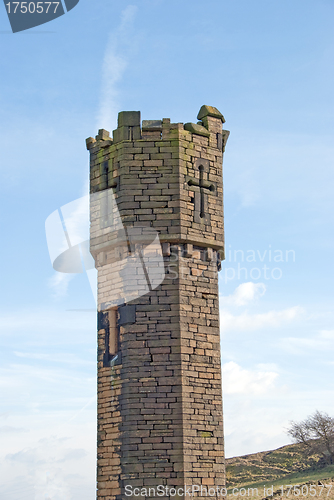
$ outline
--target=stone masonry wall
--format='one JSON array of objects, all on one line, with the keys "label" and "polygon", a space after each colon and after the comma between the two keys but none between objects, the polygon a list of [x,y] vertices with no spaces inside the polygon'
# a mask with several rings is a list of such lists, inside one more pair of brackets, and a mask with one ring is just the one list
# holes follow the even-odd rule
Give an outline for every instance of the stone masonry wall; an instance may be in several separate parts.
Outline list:
[{"label": "stone masonry wall", "polygon": [[[218,288],[218,272],[224,251],[222,156],[228,133],[222,129],[223,117],[215,107],[203,106],[198,115],[199,123],[171,124],[169,120],[140,122],[140,112],[123,112],[119,114],[118,125],[111,139],[105,130],[100,130],[98,136],[87,140],[91,159],[90,180],[93,197],[108,190],[113,193],[122,222],[112,234],[94,223],[101,215],[97,204],[92,202],[91,252],[95,258],[98,275],[98,446],[97,500],[110,500],[139,497],[128,493],[136,488],[152,488],[149,498],[170,498],[170,494],[152,495],[159,485],[179,488],[185,485],[198,485],[204,487],[223,487],[225,482],[220,355]],[[134,250],[130,236],[133,227],[157,231],[162,245],[165,277],[160,286],[152,286],[146,272],[147,283],[135,276],[136,289],[142,288],[143,294],[123,305],[110,298],[121,291],[112,288],[115,277],[115,262]]]}]

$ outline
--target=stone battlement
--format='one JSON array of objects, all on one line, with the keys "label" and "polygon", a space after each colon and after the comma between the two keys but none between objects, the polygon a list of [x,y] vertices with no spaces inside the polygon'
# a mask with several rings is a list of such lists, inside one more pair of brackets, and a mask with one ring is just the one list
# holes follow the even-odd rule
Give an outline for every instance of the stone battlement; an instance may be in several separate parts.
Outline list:
[{"label": "stone battlement", "polygon": [[[118,128],[113,131],[113,138],[109,137],[111,133],[101,128],[95,139],[91,137],[86,140],[87,148],[89,150],[97,145],[100,141],[110,141],[114,144],[124,141],[143,140],[151,140],[156,141],[172,139],[175,135],[175,131],[181,132],[186,131],[183,136],[185,140],[192,140],[191,134],[198,136],[205,137],[209,140],[204,144],[224,150],[229,135],[229,131],[223,130],[221,124],[226,122],[223,116],[216,108],[210,106],[202,106],[197,117],[200,121],[196,123],[170,123],[170,118],[165,118],[161,120],[143,120],[141,125],[140,111],[124,111],[119,113],[118,120]],[[112,144],[108,142],[105,146]]]}]

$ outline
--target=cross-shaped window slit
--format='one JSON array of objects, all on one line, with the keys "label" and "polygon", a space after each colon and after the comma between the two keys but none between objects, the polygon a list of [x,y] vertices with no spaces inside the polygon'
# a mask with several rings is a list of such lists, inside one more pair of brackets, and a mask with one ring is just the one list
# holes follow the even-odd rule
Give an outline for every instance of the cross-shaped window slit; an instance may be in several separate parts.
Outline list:
[{"label": "cross-shaped window slit", "polygon": [[204,166],[200,164],[199,169],[199,180],[195,179],[191,179],[188,181],[188,185],[191,186],[195,186],[199,187],[200,195],[200,217],[203,218],[205,217],[205,197],[209,192],[213,192],[215,188],[214,189],[214,185],[204,180]]}]

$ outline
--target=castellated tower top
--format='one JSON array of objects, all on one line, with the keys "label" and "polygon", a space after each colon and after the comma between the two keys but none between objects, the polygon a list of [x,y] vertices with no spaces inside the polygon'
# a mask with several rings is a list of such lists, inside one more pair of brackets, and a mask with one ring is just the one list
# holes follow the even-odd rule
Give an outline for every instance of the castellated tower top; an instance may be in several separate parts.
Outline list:
[{"label": "castellated tower top", "polygon": [[[215,107],[203,105],[199,111],[197,123],[170,123],[170,119],[154,120],[141,120],[140,111],[123,111],[118,114],[118,128],[114,130],[111,138],[108,131],[101,129],[95,139],[90,137],[86,142],[91,154],[91,193],[109,188],[113,189],[118,208],[124,225],[137,226],[149,226],[159,231],[160,242],[198,245],[219,251],[220,256],[224,256],[222,159],[229,133],[221,128],[225,120],[222,114]],[[91,250],[94,251],[94,242],[91,242]]]}]

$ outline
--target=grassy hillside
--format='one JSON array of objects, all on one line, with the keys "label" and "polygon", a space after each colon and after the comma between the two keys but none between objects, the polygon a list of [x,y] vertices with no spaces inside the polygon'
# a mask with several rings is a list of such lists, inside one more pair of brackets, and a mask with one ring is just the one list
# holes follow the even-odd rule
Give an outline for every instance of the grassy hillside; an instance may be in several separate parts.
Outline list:
[{"label": "grassy hillside", "polygon": [[[270,496],[265,488],[273,487],[273,492],[281,498],[306,500],[313,498],[323,498],[327,500],[334,499],[334,466],[329,466],[324,463],[320,455],[315,454],[307,456],[300,445],[295,444],[285,446],[275,450],[226,459],[227,486],[231,495],[233,488],[245,488],[247,492],[249,488],[258,488],[258,494],[233,495],[235,500],[252,496],[254,500]],[[297,488],[289,490],[286,485],[305,485],[302,491]],[[323,487],[318,482],[329,486]],[[316,485],[315,489],[309,486]]]}]

